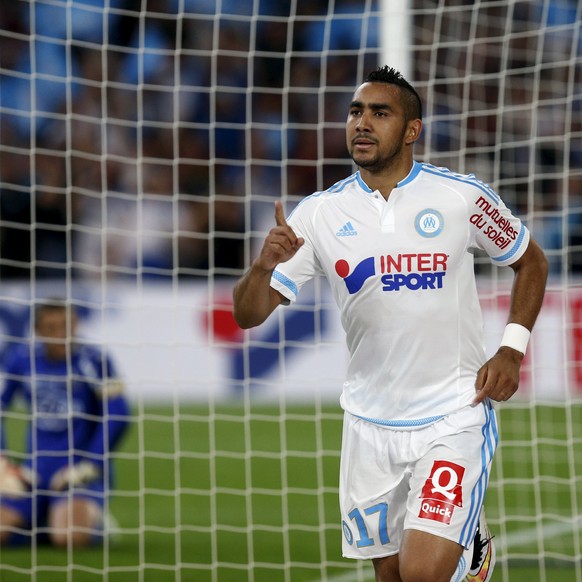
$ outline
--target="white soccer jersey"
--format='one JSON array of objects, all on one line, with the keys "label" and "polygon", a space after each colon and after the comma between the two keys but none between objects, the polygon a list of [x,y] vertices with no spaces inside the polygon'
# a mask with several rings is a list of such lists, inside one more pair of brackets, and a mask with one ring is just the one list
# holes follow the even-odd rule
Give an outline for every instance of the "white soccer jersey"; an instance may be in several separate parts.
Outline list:
[{"label": "white soccer jersey", "polygon": [[509,265],[521,257],[529,244],[529,231],[507,208],[496,193],[472,175],[462,175],[427,164],[415,162],[410,174],[392,191],[387,201],[366,185],[358,172],[323,192],[315,193],[303,200],[291,214],[287,223],[306,242],[291,260],[277,266],[270,285],[293,302],[302,285],[315,275],[324,275],[329,281],[340,310],[350,356],[350,360],[341,398],[341,406],[351,414],[388,426],[421,426],[471,403],[475,395],[475,375],[485,360],[482,317],[475,283],[473,249],[483,249],[497,266]]}]

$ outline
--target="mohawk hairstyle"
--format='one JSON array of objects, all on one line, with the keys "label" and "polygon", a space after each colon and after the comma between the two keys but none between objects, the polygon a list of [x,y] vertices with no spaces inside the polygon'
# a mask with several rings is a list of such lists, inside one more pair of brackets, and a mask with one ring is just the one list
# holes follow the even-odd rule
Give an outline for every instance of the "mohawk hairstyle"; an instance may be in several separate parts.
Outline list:
[{"label": "mohawk hairstyle", "polygon": [[422,119],[422,103],[419,95],[412,85],[404,78],[400,72],[393,68],[386,65],[369,73],[365,80],[367,82],[385,83],[399,87],[401,92],[405,113],[407,120],[416,119]]}]

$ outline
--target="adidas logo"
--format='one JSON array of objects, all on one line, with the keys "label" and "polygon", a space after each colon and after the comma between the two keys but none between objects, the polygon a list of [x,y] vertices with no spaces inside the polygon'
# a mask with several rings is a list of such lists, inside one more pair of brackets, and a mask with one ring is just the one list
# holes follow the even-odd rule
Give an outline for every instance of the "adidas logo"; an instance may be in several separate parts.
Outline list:
[{"label": "adidas logo", "polygon": [[336,236],[340,237],[349,236],[354,236],[358,235],[358,233],[351,223],[352,222],[348,222],[340,228],[336,233]]}]

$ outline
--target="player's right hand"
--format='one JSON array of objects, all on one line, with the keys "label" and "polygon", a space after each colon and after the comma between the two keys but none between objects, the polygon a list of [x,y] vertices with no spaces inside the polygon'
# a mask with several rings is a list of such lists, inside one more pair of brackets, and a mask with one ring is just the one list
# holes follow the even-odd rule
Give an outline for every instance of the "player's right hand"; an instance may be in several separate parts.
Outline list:
[{"label": "player's right hand", "polygon": [[16,464],[12,462],[4,456],[0,456],[0,494],[9,497],[18,497],[31,490],[36,482],[36,475],[32,470],[27,467]]},{"label": "player's right hand", "polygon": [[272,228],[265,239],[260,255],[257,260],[257,266],[267,271],[272,271],[279,263],[286,262],[296,254],[299,249],[304,243],[304,239],[296,236],[293,230],[286,222],[282,205],[280,201],[275,201],[275,216],[276,226]]}]

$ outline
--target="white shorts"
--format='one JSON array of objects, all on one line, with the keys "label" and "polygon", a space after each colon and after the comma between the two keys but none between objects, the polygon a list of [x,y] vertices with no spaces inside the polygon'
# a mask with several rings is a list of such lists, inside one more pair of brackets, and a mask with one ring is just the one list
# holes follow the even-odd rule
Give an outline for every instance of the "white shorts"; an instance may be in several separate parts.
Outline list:
[{"label": "white shorts", "polygon": [[485,496],[493,455],[497,446],[498,436],[495,413],[490,401],[473,407],[469,406],[447,416],[426,427],[413,430],[395,429],[372,423],[345,412],[344,419],[339,488],[343,536],[342,553],[346,558],[367,559],[398,554],[405,528],[420,530],[455,541],[467,549],[472,542]]}]

